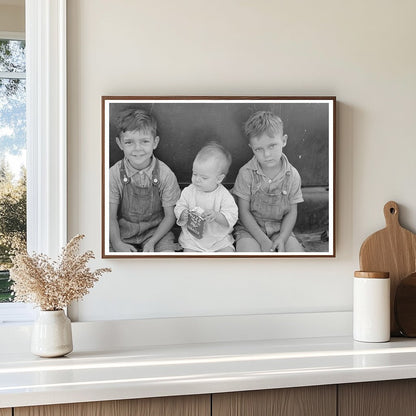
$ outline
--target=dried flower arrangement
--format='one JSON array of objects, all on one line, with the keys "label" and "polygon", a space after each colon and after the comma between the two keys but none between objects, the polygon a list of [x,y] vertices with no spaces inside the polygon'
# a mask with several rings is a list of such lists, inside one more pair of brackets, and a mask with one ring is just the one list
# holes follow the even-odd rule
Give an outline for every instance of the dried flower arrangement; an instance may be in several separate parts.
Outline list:
[{"label": "dried flower arrangement", "polygon": [[103,273],[112,271],[108,268],[103,268],[92,271],[87,267],[87,262],[94,257],[93,251],[88,251],[83,254],[78,254],[80,241],[85,235],[77,235],[63,248],[57,262],[52,260],[44,254],[35,254],[29,255],[26,251],[18,253],[13,258],[13,266],[10,271],[10,278],[13,282],[12,289],[15,295],[14,301],[33,303],[43,310],[59,310],[69,305],[72,301],[80,299],[88,293],[90,289]]}]

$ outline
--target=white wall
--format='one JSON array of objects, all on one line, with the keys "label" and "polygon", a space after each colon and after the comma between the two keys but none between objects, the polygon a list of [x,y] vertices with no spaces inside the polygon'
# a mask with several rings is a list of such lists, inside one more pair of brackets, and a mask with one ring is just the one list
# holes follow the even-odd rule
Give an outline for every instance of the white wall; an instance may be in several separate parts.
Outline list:
[{"label": "white wall", "polygon": [[[93,266],[111,266],[114,272],[104,277],[71,314],[80,321],[110,319],[208,315],[352,310],[352,272],[358,268],[358,254],[361,243],[366,236],[384,226],[383,204],[394,199],[401,205],[401,224],[416,231],[415,163],[416,65],[414,17],[416,13],[415,1],[355,0],[345,2],[330,0],[256,0],[161,0],[156,2],[131,0],[68,0],[68,43],[69,237],[79,232],[86,234],[84,248],[93,249],[98,258]],[[336,205],[337,255],[335,259],[100,259],[101,228],[101,142],[100,99],[101,95],[336,95],[338,100]]]}]

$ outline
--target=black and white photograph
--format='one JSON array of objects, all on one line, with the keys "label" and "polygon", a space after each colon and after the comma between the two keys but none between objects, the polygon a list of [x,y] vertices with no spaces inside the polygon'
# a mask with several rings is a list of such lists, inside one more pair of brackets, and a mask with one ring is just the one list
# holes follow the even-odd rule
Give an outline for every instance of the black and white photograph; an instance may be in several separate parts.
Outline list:
[{"label": "black and white photograph", "polygon": [[335,257],[335,97],[139,97],[103,96],[102,101],[102,258],[165,257]]}]

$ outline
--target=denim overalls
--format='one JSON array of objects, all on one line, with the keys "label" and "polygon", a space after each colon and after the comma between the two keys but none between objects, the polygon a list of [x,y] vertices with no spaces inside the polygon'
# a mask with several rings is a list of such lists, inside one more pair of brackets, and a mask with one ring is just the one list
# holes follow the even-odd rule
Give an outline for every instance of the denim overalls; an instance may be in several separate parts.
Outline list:
[{"label": "denim overalls", "polygon": [[159,174],[159,161],[156,159],[154,168],[152,174],[152,179],[150,187],[142,187],[133,183],[131,178],[127,177],[124,160],[121,161],[120,172],[120,176],[123,186],[121,202],[119,209],[119,222],[121,239],[126,243],[135,244],[139,244],[151,236],[164,217],[164,213],[161,201],[159,190],[160,175]]},{"label": "denim overalls", "polygon": [[[268,187],[266,177],[253,170],[253,180],[250,197],[250,211],[263,232],[270,238],[280,231],[282,219],[288,213],[290,208],[289,195],[289,189],[291,182],[291,171],[287,170],[283,175],[276,189],[271,193],[265,191]],[[239,219],[235,229],[235,234],[236,240],[247,237],[253,238]]]},{"label": "denim overalls", "polygon": [[266,184],[264,177],[258,174],[254,174],[254,180],[250,202],[250,210],[263,232],[269,237],[280,231],[282,219],[288,213],[290,208],[289,197],[290,171],[286,171],[282,180],[277,189],[273,193],[269,193],[264,190]]}]

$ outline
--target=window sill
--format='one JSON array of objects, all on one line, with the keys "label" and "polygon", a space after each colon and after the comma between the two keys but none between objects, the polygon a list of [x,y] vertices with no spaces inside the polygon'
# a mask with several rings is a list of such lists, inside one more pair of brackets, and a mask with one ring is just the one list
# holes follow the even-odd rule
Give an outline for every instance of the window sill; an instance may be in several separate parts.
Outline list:
[{"label": "window sill", "polygon": [[18,325],[27,324],[31,322],[35,319],[35,312],[33,309],[32,305],[23,303],[0,303],[0,325]]}]

